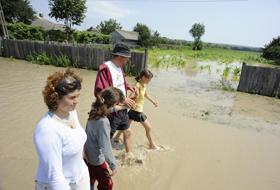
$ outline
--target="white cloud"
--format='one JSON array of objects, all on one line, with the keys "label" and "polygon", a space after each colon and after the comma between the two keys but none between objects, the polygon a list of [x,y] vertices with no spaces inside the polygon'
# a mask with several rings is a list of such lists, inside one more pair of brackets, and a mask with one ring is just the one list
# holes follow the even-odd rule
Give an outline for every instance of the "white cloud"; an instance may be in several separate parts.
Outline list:
[{"label": "white cloud", "polygon": [[90,0],[92,1],[87,1],[87,15],[94,16],[92,15],[96,15],[108,18],[121,18],[126,17],[132,14],[132,13],[130,10],[120,7],[117,6],[111,2],[97,1]]}]

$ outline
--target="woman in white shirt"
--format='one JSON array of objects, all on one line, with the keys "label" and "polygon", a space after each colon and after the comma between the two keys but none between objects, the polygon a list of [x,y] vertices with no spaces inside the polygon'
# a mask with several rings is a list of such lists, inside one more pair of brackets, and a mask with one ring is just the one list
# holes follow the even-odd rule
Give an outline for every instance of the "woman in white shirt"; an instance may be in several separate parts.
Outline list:
[{"label": "woman in white shirt", "polygon": [[79,122],[75,108],[79,100],[82,79],[71,70],[67,70],[64,72],[56,72],[48,77],[46,86],[43,91],[44,100],[49,110],[40,120],[37,125],[34,134],[34,142],[39,160],[36,176],[35,185],[35,190],[44,190],[48,189],[55,190],[90,190],[90,185],[88,169],[83,159],[83,148],[86,141],[86,134]]}]

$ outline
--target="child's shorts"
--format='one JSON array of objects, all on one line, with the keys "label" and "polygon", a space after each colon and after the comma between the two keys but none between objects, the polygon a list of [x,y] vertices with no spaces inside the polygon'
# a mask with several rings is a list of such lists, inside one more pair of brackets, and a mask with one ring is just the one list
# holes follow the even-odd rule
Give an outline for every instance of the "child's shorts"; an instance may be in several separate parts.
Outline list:
[{"label": "child's shorts", "polygon": [[123,131],[129,128],[128,122],[129,118],[128,114],[127,109],[123,109],[125,110],[122,110],[112,113],[108,116],[109,122],[110,120],[110,125],[111,129],[110,136],[112,138],[114,134],[117,130],[119,130]]},{"label": "child's shorts", "polygon": [[130,120],[132,120],[138,122],[144,122],[147,118],[147,116],[142,112],[138,112],[133,110],[129,110],[128,115]]}]

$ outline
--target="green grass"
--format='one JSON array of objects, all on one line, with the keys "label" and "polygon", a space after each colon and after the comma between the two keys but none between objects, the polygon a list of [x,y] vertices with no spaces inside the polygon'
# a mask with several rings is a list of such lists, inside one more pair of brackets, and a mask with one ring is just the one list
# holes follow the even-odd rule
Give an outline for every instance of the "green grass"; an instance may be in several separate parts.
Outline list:
[{"label": "green grass", "polygon": [[268,61],[261,57],[261,53],[256,52],[242,51],[226,49],[218,48],[206,48],[200,51],[194,51],[189,47],[184,47],[184,48],[173,50],[165,50],[156,48],[149,50],[148,63],[149,64],[154,67],[160,67],[177,66],[181,67],[186,65],[186,64],[203,61],[215,61],[219,63],[245,62],[248,64],[252,64],[257,63],[268,64],[272,62]]}]

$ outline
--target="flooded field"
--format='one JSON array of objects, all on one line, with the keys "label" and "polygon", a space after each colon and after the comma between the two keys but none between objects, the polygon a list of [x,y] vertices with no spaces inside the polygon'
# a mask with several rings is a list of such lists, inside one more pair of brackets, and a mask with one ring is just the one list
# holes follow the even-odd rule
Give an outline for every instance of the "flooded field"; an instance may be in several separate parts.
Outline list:
[{"label": "flooded field", "polygon": [[212,62],[201,62],[196,64],[196,66],[190,65],[182,69],[166,68],[157,71],[157,80],[153,84],[154,88],[160,88],[162,90],[160,94],[165,96],[166,101],[164,104],[169,106],[170,113],[181,116],[194,118],[220,124],[223,124],[228,127],[245,128],[249,130],[262,131],[266,131],[278,136],[280,135],[280,100],[275,98],[237,92],[238,81],[233,74],[233,72],[229,72],[225,77],[224,72],[225,68],[231,68],[233,71],[235,67],[241,69],[242,65],[240,63],[224,64],[219,64]]},{"label": "flooded field", "polygon": [[[139,124],[133,123],[133,152],[144,162],[140,164],[124,164],[118,159],[120,166],[117,175],[113,178],[115,190],[127,190],[132,189],[141,190],[145,189],[150,190],[158,189],[167,190],[202,190],[206,189],[221,190],[280,190],[280,148],[280,100],[273,98],[236,92],[231,90],[225,91],[221,82],[221,75],[225,66],[213,63],[201,63],[195,66],[188,65],[184,68],[179,69],[168,67],[161,69],[151,68],[155,75],[147,90],[159,101],[159,107],[155,108],[147,102],[144,109],[152,124],[154,137],[157,143],[166,147],[166,151],[150,151],[146,148],[147,144],[143,130]],[[32,140],[33,130],[37,122],[46,110],[41,93],[48,74],[64,68],[35,65],[23,61],[4,58],[0,58],[0,110],[1,114],[0,123],[0,190],[7,190],[19,189],[26,190],[34,189],[34,179],[37,162],[37,158]],[[83,84],[80,103],[77,109],[81,124],[85,126],[90,105],[93,100],[92,92],[96,71],[76,69],[83,78]],[[231,80],[230,87],[236,89],[237,81]],[[120,155],[123,150],[115,150],[115,154]],[[133,82],[133,78],[129,78],[129,82]],[[240,63],[234,63],[234,67]]]}]

